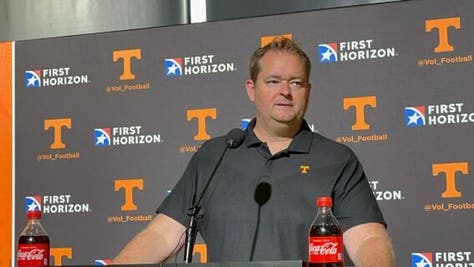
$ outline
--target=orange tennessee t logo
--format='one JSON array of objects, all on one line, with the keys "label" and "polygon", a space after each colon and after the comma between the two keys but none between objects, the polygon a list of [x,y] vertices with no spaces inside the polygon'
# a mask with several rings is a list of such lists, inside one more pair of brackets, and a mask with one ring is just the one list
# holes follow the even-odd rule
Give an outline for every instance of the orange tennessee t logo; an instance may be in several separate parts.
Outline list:
[{"label": "orange tennessee t logo", "polygon": [[376,106],[376,96],[368,96],[364,97],[344,98],[343,102],[343,106],[344,110],[346,110],[353,106],[355,108],[355,112],[356,118],[355,122],[352,126],[352,130],[366,130],[370,129],[370,125],[366,123],[365,118],[365,106],[369,105],[370,107],[375,108]]},{"label": "orange tennessee t logo", "polygon": [[45,131],[51,128],[53,128],[54,138],[53,142],[50,146],[51,149],[61,149],[66,148],[66,146],[62,141],[62,128],[63,126],[69,129],[71,129],[71,118],[63,118],[59,119],[48,119],[44,120],[44,129]]},{"label": "orange tennessee t logo", "polygon": [[303,174],[307,174],[309,172],[310,168],[310,166],[306,165],[301,165],[300,168],[300,172]]},{"label": "orange tennessee t logo", "polygon": [[63,257],[67,257],[68,259],[72,259],[72,248],[66,247],[64,248],[51,248],[50,252],[50,256],[54,259],[54,263],[53,266],[62,266],[62,261]]},{"label": "orange tennessee t logo", "polygon": [[209,108],[207,109],[201,109],[187,110],[187,121],[191,121],[192,119],[196,118],[198,122],[198,131],[196,135],[194,136],[194,140],[198,141],[199,140],[208,140],[212,137],[207,133],[206,124],[206,118],[211,117],[209,118],[216,119],[217,117],[217,109],[215,108]]},{"label": "orange tennessee t logo", "polygon": [[115,62],[120,59],[124,60],[123,61],[123,71],[120,77],[120,80],[131,80],[135,79],[135,75],[132,72],[131,63],[131,59],[134,58],[138,60],[142,59],[141,58],[141,49],[132,49],[128,50],[119,50],[113,51],[113,61]]},{"label": "orange tennessee t logo", "polygon": [[194,252],[193,255],[195,254],[199,254],[200,258],[200,262],[202,263],[206,263],[207,261],[207,248],[206,244],[196,244],[194,248]]},{"label": "orange tennessee t logo", "polygon": [[437,176],[441,173],[445,173],[446,189],[442,194],[442,198],[450,198],[461,197],[462,194],[456,188],[456,172],[460,172],[463,174],[468,174],[468,162],[455,162],[453,163],[438,163],[432,164],[432,172],[433,176]]},{"label": "orange tennessee t logo", "polygon": [[262,47],[270,43],[274,40],[278,38],[287,38],[291,40],[292,38],[292,34],[280,34],[282,35],[277,35],[265,36],[261,37],[261,47]]},{"label": "orange tennessee t logo", "polygon": [[425,31],[430,32],[434,29],[438,29],[438,46],[433,50],[437,53],[442,52],[447,52],[454,51],[454,47],[449,43],[448,30],[449,27],[453,27],[456,29],[460,29],[461,27],[460,17],[450,17],[452,18],[447,18],[428,20],[425,21]]},{"label": "orange tennessee t logo", "polygon": [[125,193],[125,202],[121,207],[121,211],[136,211],[138,207],[134,204],[133,197],[133,189],[136,188],[140,190],[143,190],[143,179],[125,179],[121,180],[115,180],[115,191],[118,191],[123,188]]}]

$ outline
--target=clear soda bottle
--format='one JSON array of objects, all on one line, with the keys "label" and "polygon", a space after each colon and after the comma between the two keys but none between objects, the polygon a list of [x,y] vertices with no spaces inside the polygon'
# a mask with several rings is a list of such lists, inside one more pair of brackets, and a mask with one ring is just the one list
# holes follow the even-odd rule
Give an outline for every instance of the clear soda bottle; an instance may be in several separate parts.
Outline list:
[{"label": "clear soda bottle", "polygon": [[29,211],[27,213],[28,222],[23,231],[22,231],[18,240],[17,253],[17,267],[30,267],[49,266],[49,258],[50,254],[49,237],[47,233],[40,222],[41,218],[41,211],[37,210]]},{"label": "clear soda bottle", "polygon": [[318,197],[317,202],[318,212],[311,225],[309,231],[308,243],[309,257],[308,262],[310,267],[343,267],[344,265],[343,237],[342,236],[343,232],[341,227],[331,210],[332,206],[332,197]]}]

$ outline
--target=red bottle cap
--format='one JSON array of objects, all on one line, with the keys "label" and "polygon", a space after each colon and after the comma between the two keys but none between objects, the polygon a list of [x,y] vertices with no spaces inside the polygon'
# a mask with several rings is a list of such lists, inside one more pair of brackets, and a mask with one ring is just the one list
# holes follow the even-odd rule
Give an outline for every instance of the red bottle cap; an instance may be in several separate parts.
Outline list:
[{"label": "red bottle cap", "polygon": [[330,197],[318,197],[317,200],[317,206],[320,207],[324,207],[322,206],[328,207],[332,207],[333,203],[332,202],[332,198]]},{"label": "red bottle cap", "polygon": [[27,214],[27,218],[30,219],[41,219],[41,211],[36,210],[34,211],[28,211]]}]

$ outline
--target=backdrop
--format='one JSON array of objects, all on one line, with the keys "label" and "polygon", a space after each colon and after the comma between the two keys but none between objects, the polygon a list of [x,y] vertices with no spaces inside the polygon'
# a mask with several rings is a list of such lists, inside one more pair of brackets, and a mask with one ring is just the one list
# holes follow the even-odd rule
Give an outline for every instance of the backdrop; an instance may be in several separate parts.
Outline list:
[{"label": "backdrop", "polygon": [[[301,44],[313,61],[312,80],[313,88],[307,118],[313,130],[351,147],[362,161],[375,195],[384,213],[397,255],[397,266],[473,266],[472,252],[474,236],[472,229],[474,202],[473,156],[474,102],[472,88],[474,36],[473,2],[468,0],[402,2],[198,24],[18,42],[14,43],[15,146],[14,235],[16,239],[26,222],[25,208],[40,205],[44,215],[43,223],[51,238],[51,262],[56,265],[79,264],[105,264],[141,229],[152,219],[155,210],[180,177],[191,156],[205,140],[223,134],[236,127],[244,128],[254,112],[245,92],[244,82],[247,77],[249,55],[259,46],[276,35],[286,34]],[[205,245],[199,244],[194,261],[206,261]]]}]

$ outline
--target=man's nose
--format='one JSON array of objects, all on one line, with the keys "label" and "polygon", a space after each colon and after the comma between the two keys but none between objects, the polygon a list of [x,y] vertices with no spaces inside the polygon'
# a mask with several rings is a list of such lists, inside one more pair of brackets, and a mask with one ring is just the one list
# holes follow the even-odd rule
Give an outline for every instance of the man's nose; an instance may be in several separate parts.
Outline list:
[{"label": "man's nose", "polygon": [[279,93],[286,96],[291,94],[291,90],[290,83],[289,81],[283,81],[281,84],[280,88],[279,89]]}]

